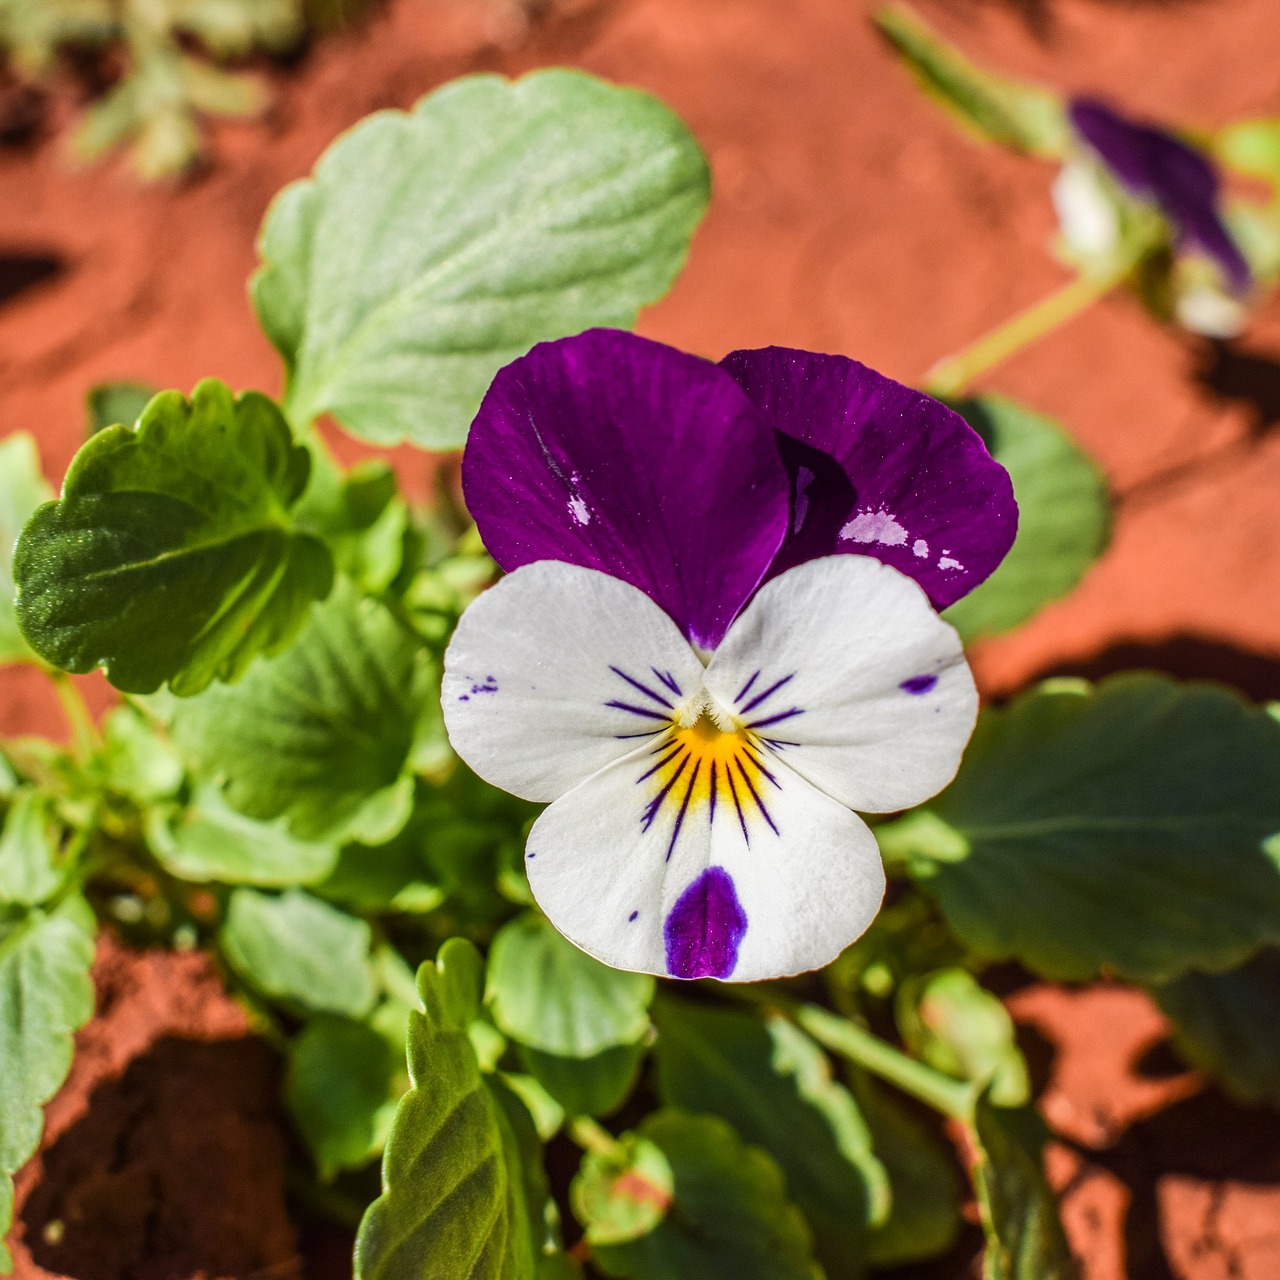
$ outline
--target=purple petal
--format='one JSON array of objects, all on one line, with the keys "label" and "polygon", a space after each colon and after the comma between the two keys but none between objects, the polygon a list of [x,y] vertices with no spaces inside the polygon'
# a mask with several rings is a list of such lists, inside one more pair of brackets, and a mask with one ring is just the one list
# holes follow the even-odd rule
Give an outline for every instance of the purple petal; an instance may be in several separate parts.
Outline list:
[{"label": "purple petal", "polygon": [[747,919],[738,900],[733,880],[721,867],[712,866],[698,876],[680,896],[664,924],[667,967],[673,978],[692,979],[704,977],[728,978],[737,963],[738,950],[747,927]]},{"label": "purple petal", "polygon": [[731,353],[721,362],[786,439],[780,447],[792,481],[793,511],[788,536],[771,569],[771,577],[808,560],[841,551],[871,555],[909,575],[923,587],[937,610],[952,604],[986,579],[1009,551],[1017,529],[1017,507],[1008,473],[991,457],[978,434],[954,411],[845,357],[772,347]]},{"label": "purple petal", "polygon": [[1082,98],[1071,101],[1069,113],[1074,128],[1125,188],[1135,196],[1155,202],[1174,223],[1181,237],[1214,259],[1233,289],[1243,293],[1251,283],[1250,268],[1223,222],[1219,209],[1220,177],[1206,156],[1164,130],[1128,120],[1097,100]]},{"label": "purple petal", "polygon": [[670,615],[696,645],[713,649],[760,582],[785,536],[789,510],[789,485],[772,429],[734,381],[710,362],[622,331],[597,330],[538,346],[497,373],[472,427],[463,462],[464,495],[486,546],[504,570],[548,558],[601,570],[641,588]]}]

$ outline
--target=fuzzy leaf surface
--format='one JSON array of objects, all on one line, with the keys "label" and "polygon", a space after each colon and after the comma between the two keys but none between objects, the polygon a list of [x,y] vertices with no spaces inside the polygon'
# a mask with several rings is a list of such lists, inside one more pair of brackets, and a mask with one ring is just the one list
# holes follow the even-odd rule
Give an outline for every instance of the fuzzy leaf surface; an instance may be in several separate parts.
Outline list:
[{"label": "fuzzy leaf surface", "polygon": [[655,988],[653,977],[609,968],[573,945],[540,915],[530,911],[505,925],[495,938],[488,962],[487,997],[496,1026],[510,1037],[534,1049],[561,1056],[587,1058],[613,1046],[636,1043],[649,1027],[648,1010]]},{"label": "fuzzy leaf surface", "polygon": [[[73,1058],[73,1035],[94,1013],[94,988],[90,973],[94,953],[92,913],[82,899],[70,899],[52,914],[37,910],[0,916],[0,1237],[8,1233],[13,1205],[12,1177],[37,1149],[43,1125],[42,1108],[63,1083]],[[0,1244],[0,1264],[8,1258]]]},{"label": "fuzzy leaf surface", "polygon": [[[983,712],[956,781],[925,810],[902,820],[911,869],[960,937],[984,956],[1016,959],[1042,976],[1083,981],[1105,969],[1137,981],[1164,982],[1192,968],[1230,968],[1266,941],[1280,940],[1280,730],[1280,722],[1223,688],[1138,673],[1111,678],[1094,687],[1080,681],[1051,681],[1034,688],[1006,708]],[[891,824],[877,833],[891,851],[898,842]]]},{"label": "fuzzy leaf surface", "polygon": [[356,1280],[458,1280],[532,1280],[535,1266],[522,1180],[514,1170],[510,1151],[515,1142],[499,1106],[484,1082],[466,1029],[479,1010],[482,961],[472,945],[461,939],[452,939],[442,947],[436,962],[424,964],[417,977],[424,1011],[411,1014],[408,1047],[410,1088],[398,1105],[383,1160],[383,1192],[366,1213],[357,1238],[355,1264]]},{"label": "fuzzy leaf surface", "polygon": [[32,652],[18,627],[14,605],[15,587],[12,564],[14,546],[23,527],[34,511],[53,497],[53,492],[43,475],[35,442],[31,436],[24,432],[11,435],[0,442],[0,664],[32,659]]},{"label": "fuzzy leaf surface", "polygon": [[780,1018],[763,1019],[743,1013],[664,998],[657,1007],[658,1040],[655,1046],[658,1091],[663,1103],[686,1111],[717,1115],[730,1123],[742,1139],[769,1152],[785,1176],[789,1194],[814,1227],[819,1256],[830,1274],[843,1274],[840,1264],[857,1260],[868,1228],[888,1216],[890,1200],[888,1176],[872,1149],[871,1136],[858,1105],[847,1089],[833,1079],[829,1062],[819,1046],[803,1032]]},{"label": "fuzzy leaf surface", "polygon": [[263,265],[251,287],[259,319],[288,366],[287,410],[300,426],[327,412],[353,434],[384,445],[405,439],[429,448],[459,447],[494,372],[538,342],[600,325],[630,327],[639,308],[665,294],[683,263],[689,239],[707,203],[709,182],[705,157],[685,126],[664,105],[637,90],[614,87],[576,71],[552,69],[511,82],[490,75],[462,78],[430,95],[408,113],[381,111],[339,139],[322,157],[313,176],[284,189],[269,212],[259,244]]},{"label": "fuzzy leaf surface", "polygon": [[258,664],[237,685],[212,687],[199,698],[170,704],[172,738],[192,771],[202,776],[222,779],[231,807],[261,821],[284,817],[296,838],[309,841],[337,840],[349,836],[378,842],[402,826],[412,797],[411,756],[421,721],[439,709],[433,665],[417,637],[384,605],[341,578],[328,600],[314,608],[295,644],[278,657]]},{"label": "fuzzy leaf surface", "polygon": [[1099,470],[1056,422],[999,396],[984,396],[955,406],[983,438],[995,459],[1009,471],[1019,509],[1018,533],[1012,549],[992,576],[946,611],[945,616],[966,641],[1012,630],[1051,602],[1068,594],[1106,547],[1110,525],[1110,505],[1106,484]]},{"label": "fuzzy leaf surface", "polygon": [[331,1012],[358,1018],[369,1011],[375,996],[375,982],[370,956],[371,933],[369,925],[295,888],[275,897],[242,887],[233,893],[219,940],[229,963],[246,982],[266,995],[319,1012]]},{"label": "fuzzy leaf surface", "polygon": [[811,1255],[808,1230],[799,1211],[787,1198],[782,1172],[762,1150],[747,1145],[720,1118],[665,1110],[650,1115],[635,1133],[623,1136],[620,1157],[588,1153],[571,1190],[575,1213],[584,1222],[594,1264],[608,1276],[636,1280],[816,1280],[821,1274]]},{"label": "fuzzy leaf surface", "polygon": [[197,385],[189,402],[174,391],[153,398],[135,428],[116,425],[94,435],[80,450],[67,473],[60,499],[38,508],[23,531],[14,556],[18,622],[31,648],[56,667],[82,674],[102,665],[111,683],[127,693],[152,693],[166,682],[179,695],[196,694],[214,681],[235,681],[258,654],[277,652],[295,636],[313,602],[327,595],[333,582],[332,558],[324,544],[294,528],[288,511],[307,485],[309,456],[293,442],[288,426],[270,399],[250,391],[236,399],[224,385],[211,378]]},{"label": "fuzzy leaf surface", "polygon": [[1189,1061],[1212,1074],[1236,1100],[1246,1104],[1267,1102],[1280,1108],[1280,948],[1264,948],[1238,968],[1218,974],[1191,971],[1153,991],[1160,1007],[1173,1024],[1175,1044]]}]

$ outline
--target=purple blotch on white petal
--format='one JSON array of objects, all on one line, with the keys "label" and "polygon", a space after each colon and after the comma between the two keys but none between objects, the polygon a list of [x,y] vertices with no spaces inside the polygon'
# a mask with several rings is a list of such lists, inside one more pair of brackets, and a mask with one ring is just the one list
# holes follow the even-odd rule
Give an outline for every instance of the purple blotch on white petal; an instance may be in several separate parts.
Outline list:
[{"label": "purple blotch on white petal", "polygon": [[938,682],[937,674],[925,674],[909,678],[901,682],[899,686],[903,691],[915,695],[921,695],[928,692],[936,686]]},{"label": "purple blotch on white petal", "polygon": [[736,966],[739,947],[747,929],[747,918],[739,902],[733,880],[723,868],[712,866],[700,874],[681,894],[664,925],[667,968],[672,977],[684,979],[708,977],[727,978]]}]

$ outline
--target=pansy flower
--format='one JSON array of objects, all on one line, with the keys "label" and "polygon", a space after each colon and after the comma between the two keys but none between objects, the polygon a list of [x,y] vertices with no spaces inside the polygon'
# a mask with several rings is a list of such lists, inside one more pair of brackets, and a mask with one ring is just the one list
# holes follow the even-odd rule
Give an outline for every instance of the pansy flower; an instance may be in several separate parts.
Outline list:
[{"label": "pansy flower", "polygon": [[448,733],[456,750],[485,780],[532,801],[550,802],[529,835],[525,861],[533,893],[551,921],[575,944],[612,966],[678,977],[758,980],[826,965],[868,926],[883,899],[884,873],[873,834],[856,812],[894,812],[922,802],[951,781],[974,724],[978,699],[956,632],[936,614],[995,569],[1014,539],[1017,514],[1009,479],[964,420],[944,406],[844,358],[776,348],[735,352],[717,365],[627,333],[599,330],[539,346],[498,373],[473,424],[462,467],[465,497],[487,547],[507,575],[468,607],[447,650],[442,697]]},{"label": "pansy flower", "polygon": [[1105,256],[1118,249],[1122,234],[1121,213],[1114,192],[1116,187],[1127,196],[1159,210],[1171,227],[1175,248],[1184,259],[1175,304],[1178,318],[1189,330],[1226,337],[1240,329],[1245,313],[1241,302],[1253,283],[1249,265],[1222,217],[1220,174],[1205,155],[1167,131],[1127,119],[1102,102],[1079,97],[1068,104],[1068,116],[1080,148],[1061,170],[1052,192],[1064,237],[1075,254],[1086,259]]}]

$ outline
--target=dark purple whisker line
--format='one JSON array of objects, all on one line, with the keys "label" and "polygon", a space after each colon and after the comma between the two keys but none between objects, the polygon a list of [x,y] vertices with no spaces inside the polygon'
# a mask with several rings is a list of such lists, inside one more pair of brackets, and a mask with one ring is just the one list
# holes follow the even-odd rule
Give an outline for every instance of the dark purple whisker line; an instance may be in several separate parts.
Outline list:
[{"label": "dark purple whisker line", "polygon": [[788,747],[797,747],[801,745],[800,743],[795,741],[774,739],[774,738],[763,737],[762,740],[768,745],[776,749],[782,749]]},{"label": "dark purple whisker line", "polygon": [[614,740],[624,740],[642,738],[650,738],[663,731],[656,728],[654,729],[638,733],[624,734],[618,734],[614,735]]},{"label": "dark purple whisker line", "polygon": [[761,670],[757,669],[734,699],[735,706],[745,697],[761,674]]},{"label": "dark purple whisker line", "polygon": [[674,678],[669,672],[665,673],[660,671],[655,667],[650,668],[656,678],[677,697],[682,696],[682,691],[679,685]]},{"label": "dark purple whisker line", "polygon": [[635,689],[664,707],[669,711],[674,710],[673,705],[659,694],[628,675],[617,667],[610,665],[609,670],[625,681]]},{"label": "dark purple whisker line", "polygon": [[733,778],[732,769],[727,762],[726,767],[726,777],[738,816],[744,840],[749,847],[750,839],[745,818]]},{"label": "dark purple whisker line", "polygon": [[671,747],[670,752],[656,763],[636,780],[637,784],[646,780],[661,769],[679,754],[681,749],[678,744]]},{"label": "dark purple whisker line", "polygon": [[603,704],[607,707],[619,709],[638,716],[663,721],[669,720],[669,716],[655,711],[614,700]]},{"label": "dark purple whisker line", "polygon": [[711,763],[710,778],[710,793],[708,827],[710,828],[713,824],[717,801],[717,762],[713,759]]},{"label": "dark purple whisker line", "polygon": [[758,721],[748,723],[743,726],[750,730],[754,730],[784,721],[795,716],[805,714],[803,709],[794,707],[787,711],[770,716]]},{"label": "dark purple whisker line", "polygon": [[780,790],[781,786],[774,775],[755,754],[753,750],[748,744],[744,744],[742,758],[748,760],[756,769],[761,774]]},{"label": "dark purple whisker line", "polygon": [[663,801],[668,793],[682,774],[689,761],[689,757],[687,753],[681,758],[679,765],[658,793],[654,797],[646,808],[642,820],[642,832],[647,832],[651,825]]},{"label": "dark purple whisker line", "polygon": [[758,808],[775,835],[779,834],[778,829],[750,778],[743,766],[740,759],[736,761],[738,769],[744,783],[750,792]]},{"label": "dark purple whisker line", "polygon": [[748,703],[739,709],[739,715],[745,715],[765,701],[794,678],[796,673],[794,672],[779,680],[762,692],[758,694]]},{"label": "dark purple whisker line", "polygon": [[698,775],[703,761],[699,760],[696,764],[685,791],[681,806],[674,825],[665,860],[669,861],[675,847]]}]

